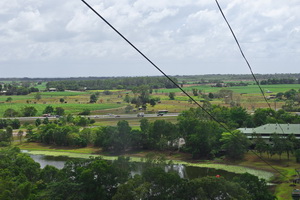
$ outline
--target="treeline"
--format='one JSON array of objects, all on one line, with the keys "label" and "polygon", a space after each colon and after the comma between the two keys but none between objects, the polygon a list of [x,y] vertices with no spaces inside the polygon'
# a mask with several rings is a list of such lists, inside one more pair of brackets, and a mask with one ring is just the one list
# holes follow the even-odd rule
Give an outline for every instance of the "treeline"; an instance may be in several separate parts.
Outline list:
[{"label": "treeline", "polygon": [[95,121],[88,118],[83,117],[79,116],[74,117],[70,115],[58,119],[53,121],[49,121],[47,117],[44,120],[38,119],[34,122],[38,129],[34,130],[32,126],[28,126],[27,134],[26,136],[28,141],[35,142],[40,142],[49,145],[66,146],[70,146],[85,147],[89,144],[93,144],[94,138],[92,133],[92,129],[88,128],[83,129],[79,128],[82,127],[87,126],[94,123]]},{"label": "treeline", "polygon": [[261,80],[260,83],[261,85],[265,85],[280,84],[300,84],[300,78],[296,79],[290,78],[271,78],[273,79]]},{"label": "treeline", "polygon": [[234,199],[255,200],[259,199],[270,200],[276,199],[268,190],[266,181],[249,174],[238,175],[231,180],[227,180],[222,177],[203,177],[190,180],[186,179],[181,179],[176,172],[164,172],[165,163],[163,159],[159,163],[154,159],[148,158],[144,164],[145,168],[140,175],[131,176],[130,173],[135,167],[134,163],[129,162],[129,158],[120,157],[113,162],[106,161],[100,158],[79,159],[67,161],[63,169],[58,169],[52,166],[47,165],[45,168],[41,169],[39,164],[35,162],[27,154],[21,153],[19,148],[0,148],[0,199],[11,199],[20,200],[29,199],[33,200],[44,199],[69,200],[92,200],[103,199],[107,200],[150,199],[175,199],[179,200],[206,199]]},{"label": "treeline", "polygon": [[[161,88],[173,88],[176,86],[170,81],[164,77],[127,77],[125,78],[122,77],[118,78],[103,79],[93,80],[83,80],[77,81],[73,80],[57,81],[52,81],[47,83],[47,88],[55,88],[61,91],[66,90],[85,90],[83,89],[92,90],[100,90],[123,89],[132,89],[141,85],[147,85],[152,88],[154,89]],[[177,84],[177,79],[173,77],[173,79]]]},{"label": "treeline", "polygon": [[[92,145],[100,147],[105,151],[114,152],[124,152],[130,150],[146,150],[171,151],[178,150],[189,153],[195,158],[202,158],[211,159],[223,155],[231,159],[241,159],[250,146],[248,139],[243,134],[238,131],[234,131],[228,134],[228,129],[231,130],[242,127],[255,127],[269,123],[300,123],[300,116],[290,114],[282,110],[276,111],[269,109],[257,109],[253,115],[248,114],[244,108],[238,107],[230,108],[219,106],[214,106],[204,105],[214,118],[228,128],[226,129],[215,122],[200,108],[187,110],[181,113],[176,124],[163,120],[157,120],[153,122],[149,122],[146,118],[141,119],[139,129],[133,129],[129,126],[128,122],[123,120],[118,122],[117,126],[107,126],[103,127],[79,129],[73,125],[86,126],[92,123],[88,118],[78,116],[72,119],[70,115],[66,117],[62,117],[53,122],[44,123],[35,123],[38,127],[37,130],[27,134],[28,140],[32,141],[63,146],[81,146]],[[180,138],[183,138],[185,143],[180,143]]]},{"label": "treeline", "polygon": [[276,98],[279,100],[285,100],[285,104],[281,107],[286,111],[291,112],[299,112],[300,110],[300,88],[297,92],[295,89],[291,89],[283,93],[284,92],[280,92],[276,94]]},{"label": "treeline", "polygon": [[[200,80],[203,80],[200,82],[203,82],[213,80],[223,80],[221,81],[228,80],[253,80],[253,76],[250,74],[207,74],[203,75],[179,75],[173,76],[179,80],[179,82],[184,81],[182,80],[189,82],[196,82]],[[255,74],[256,78],[260,80],[264,79],[271,79],[275,78],[280,79],[299,79],[300,77],[300,73],[283,73],[279,74],[275,73],[277,74]]]},{"label": "treeline", "polygon": [[39,90],[38,89],[34,87],[30,87],[30,83],[29,85],[25,84],[24,85],[14,84],[0,84],[0,96],[1,94],[6,95],[26,95],[33,92],[39,92]]}]

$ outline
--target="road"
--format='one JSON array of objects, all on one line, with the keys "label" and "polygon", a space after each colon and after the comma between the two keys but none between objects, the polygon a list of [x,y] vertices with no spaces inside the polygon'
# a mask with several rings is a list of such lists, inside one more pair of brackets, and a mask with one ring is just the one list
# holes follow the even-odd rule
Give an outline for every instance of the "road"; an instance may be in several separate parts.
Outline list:
[{"label": "road", "polygon": [[[92,119],[102,119],[117,118],[121,119],[132,118],[140,118],[142,117],[137,117],[137,114],[110,114],[106,115],[94,115],[82,116],[84,117],[88,117]],[[2,118],[5,119],[18,119],[21,121],[32,121],[38,119],[43,119],[47,117],[16,117],[14,118]],[[167,113],[169,114],[164,114],[163,117],[175,117],[179,115],[179,113]],[[149,118],[155,117],[159,118],[163,116],[157,116],[157,114],[144,114],[144,117]],[[48,117],[48,119],[57,119],[57,117]]]}]

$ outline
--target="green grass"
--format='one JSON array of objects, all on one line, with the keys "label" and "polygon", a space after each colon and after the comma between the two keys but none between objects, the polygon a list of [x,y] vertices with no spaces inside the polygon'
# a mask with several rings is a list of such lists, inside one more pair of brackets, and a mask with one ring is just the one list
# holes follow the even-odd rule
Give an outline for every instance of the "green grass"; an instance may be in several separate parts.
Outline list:
[{"label": "green grass", "polygon": [[[75,96],[88,95],[92,93],[90,92],[86,92],[88,91],[83,92],[77,91],[65,91],[61,92],[41,92],[42,98],[44,97],[42,96],[46,97],[52,97],[63,96],[61,97],[66,96]],[[34,95],[33,93],[32,95]]]},{"label": "green grass", "polygon": [[[213,93],[217,92],[222,89],[227,89],[232,90],[236,93],[242,93],[255,94],[255,93],[259,94],[261,92],[260,91],[257,85],[240,86],[230,87],[220,88],[216,87],[212,87],[209,85],[201,85],[197,86],[183,87],[184,88],[181,88],[187,92],[192,92],[192,89],[195,88],[203,91],[206,93],[213,92]],[[278,85],[261,85],[261,86],[264,91],[265,92],[269,90],[275,93],[289,91],[287,90],[294,89],[299,90],[300,88],[300,84],[280,84]],[[175,88],[171,89],[159,89],[157,94],[162,93],[177,92],[181,92],[178,88]]]},{"label": "green grass", "polygon": [[118,108],[124,106],[121,104],[110,103],[102,104],[77,104],[73,103],[63,104],[34,104],[18,103],[14,103],[8,104],[10,103],[6,103],[4,104],[0,104],[0,113],[4,113],[5,110],[9,108],[11,108],[15,110],[20,112],[20,110],[24,107],[28,106],[32,106],[36,108],[38,111],[37,116],[41,116],[44,109],[48,106],[52,106],[53,108],[57,107],[61,107],[65,109],[65,114],[77,114],[85,109],[90,109],[91,111],[109,109]]},{"label": "green grass", "polygon": [[34,86],[36,87],[34,88],[38,88],[40,91],[45,90],[46,90],[46,86],[47,82],[42,82],[42,84]]}]

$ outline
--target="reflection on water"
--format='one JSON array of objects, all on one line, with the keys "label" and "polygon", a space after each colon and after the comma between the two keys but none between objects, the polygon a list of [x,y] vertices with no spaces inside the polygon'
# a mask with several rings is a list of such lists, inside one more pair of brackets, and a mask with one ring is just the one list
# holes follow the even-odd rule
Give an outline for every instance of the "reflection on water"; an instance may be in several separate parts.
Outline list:
[{"label": "reflection on water", "polygon": [[43,168],[47,165],[50,165],[55,167],[59,169],[61,169],[63,168],[66,161],[71,158],[64,156],[52,156],[36,155],[29,154],[30,157],[35,161],[41,164],[41,168]]},{"label": "reflection on water", "polygon": [[[174,165],[169,165],[165,166],[165,171],[168,172],[177,172],[180,177],[183,178],[191,179],[203,177],[208,176],[214,176],[218,175],[222,176],[227,179],[231,179],[235,176],[237,176],[237,174],[225,171],[211,168],[204,168],[191,166],[187,166],[180,164],[172,164]],[[30,157],[37,162],[40,163],[41,167],[43,168],[47,165],[51,165],[57,167],[55,168],[61,169],[63,168],[66,161],[70,159],[75,159],[65,156],[55,156],[35,155],[29,154]],[[137,163],[135,165],[135,169],[131,172],[132,177],[136,174],[141,174],[143,170],[144,166],[143,163]],[[22,151],[26,153],[28,152],[24,151]]]}]

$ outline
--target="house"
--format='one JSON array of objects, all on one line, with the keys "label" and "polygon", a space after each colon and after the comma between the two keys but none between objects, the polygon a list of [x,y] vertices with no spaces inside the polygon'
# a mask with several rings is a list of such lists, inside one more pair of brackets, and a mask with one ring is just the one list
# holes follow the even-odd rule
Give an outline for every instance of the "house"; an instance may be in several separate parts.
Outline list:
[{"label": "house", "polygon": [[241,128],[237,129],[239,130],[247,136],[250,140],[257,135],[259,135],[264,139],[269,140],[272,134],[277,134],[283,137],[287,137],[288,135],[293,134],[295,135],[296,139],[300,139],[300,124],[267,124],[254,128]]},{"label": "house", "polygon": [[58,90],[55,88],[49,88],[48,91],[50,92],[54,92]]}]

